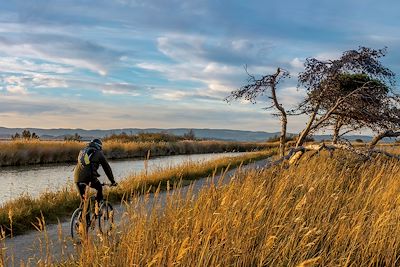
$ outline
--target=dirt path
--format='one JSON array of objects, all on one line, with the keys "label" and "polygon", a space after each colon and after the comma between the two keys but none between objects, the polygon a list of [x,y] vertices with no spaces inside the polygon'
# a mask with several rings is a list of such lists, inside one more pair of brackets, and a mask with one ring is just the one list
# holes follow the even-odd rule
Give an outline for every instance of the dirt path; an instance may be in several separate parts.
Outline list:
[{"label": "dirt path", "polygon": [[[5,240],[2,245],[6,252],[7,266],[20,266],[21,262],[24,262],[28,266],[36,266],[39,259],[49,264],[51,260],[46,258],[47,255],[52,255],[52,258],[58,261],[70,258],[75,251],[75,247],[70,237],[70,231],[69,220],[58,224],[47,225],[44,231],[32,231],[26,234]],[[192,193],[198,193],[202,188],[218,181],[221,178],[218,176],[213,179],[204,179],[195,180]],[[123,215],[126,209],[124,205],[113,205],[116,211],[115,214],[117,225],[122,223],[121,215]],[[243,169],[256,168],[261,168],[265,166],[268,160],[266,159],[244,166]],[[228,183],[236,171],[235,169],[228,172],[219,183]],[[161,192],[158,196],[158,201],[164,203],[167,196],[167,192]],[[151,195],[147,204],[150,208],[155,198]],[[190,187],[184,187],[180,189],[182,194],[186,194],[189,188]]]}]

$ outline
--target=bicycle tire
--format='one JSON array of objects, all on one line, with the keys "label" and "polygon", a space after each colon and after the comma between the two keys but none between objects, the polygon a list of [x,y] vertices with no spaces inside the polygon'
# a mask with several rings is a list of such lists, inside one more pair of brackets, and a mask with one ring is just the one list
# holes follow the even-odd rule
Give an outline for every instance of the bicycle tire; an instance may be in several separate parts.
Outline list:
[{"label": "bicycle tire", "polygon": [[98,222],[99,231],[103,234],[109,234],[113,227],[114,221],[114,213],[113,208],[111,204],[107,202],[103,202],[99,209]]},{"label": "bicycle tire", "polygon": [[79,223],[81,216],[82,212],[82,208],[77,208],[73,213],[71,217],[70,226],[70,231],[72,239],[76,239],[80,237],[79,232]]}]

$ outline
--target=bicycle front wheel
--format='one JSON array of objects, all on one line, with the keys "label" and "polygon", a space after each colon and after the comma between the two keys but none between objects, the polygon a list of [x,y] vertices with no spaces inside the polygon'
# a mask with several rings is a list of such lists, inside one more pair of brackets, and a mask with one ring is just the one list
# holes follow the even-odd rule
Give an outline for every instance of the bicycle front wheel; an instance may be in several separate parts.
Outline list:
[{"label": "bicycle front wheel", "polygon": [[114,213],[113,208],[111,204],[107,202],[105,202],[100,206],[99,210],[98,221],[99,229],[102,234],[109,234],[113,227],[114,221]]}]

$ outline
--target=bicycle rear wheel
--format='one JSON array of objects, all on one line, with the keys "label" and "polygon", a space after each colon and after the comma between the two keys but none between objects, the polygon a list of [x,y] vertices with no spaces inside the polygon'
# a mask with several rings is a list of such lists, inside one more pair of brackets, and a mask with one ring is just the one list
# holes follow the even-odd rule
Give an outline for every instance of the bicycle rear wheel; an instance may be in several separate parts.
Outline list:
[{"label": "bicycle rear wheel", "polygon": [[83,230],[82,213],[82,208],[77,208],[73,213],[71,217],[70,226],[70,231],[72,239],[76,240],[80,238]]},{"label": "bicycle rear wheel", "polygon": [[103,234],[109,234],[113,227],[114,221],[114,213],[113,208],[111,204],[107,202],[104,202],[100,207],[99,209],[98,220],[99,231]]}]

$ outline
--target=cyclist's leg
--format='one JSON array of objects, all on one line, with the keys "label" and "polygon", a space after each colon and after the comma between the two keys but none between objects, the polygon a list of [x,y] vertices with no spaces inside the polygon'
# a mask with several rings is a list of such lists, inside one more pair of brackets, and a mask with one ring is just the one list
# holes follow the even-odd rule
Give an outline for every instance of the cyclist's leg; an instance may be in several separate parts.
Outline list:
[{"label": "cyclist's leg", "polygon": [[81,199],[80,207],[82,207],[84,200],[86,188],[87,185],[83,183],[79,182],[80,183],[76,183],[77,189],[80,195]]},{"label": "cyclist's leg", "polygon": [[[87,198],[85,198],[90,196],[89,191],[89,187],[92,187],[90,182],[89,184],[88,184],[84,182],[78,182],[76,184],[81,197],[80,207],[82,210],[81,216],[86,213],[85,220],[86,218],[85,222],[88,228],[91,224],[91,205],[89,197],[87,200]],[[86,207],[85,205],[86,202]]]},{"label": "cyclist's leg", "polygon": [[97,190],[96,199],[97,202],[100,203],[103,201],[103,197],[102,186],[101,182],[97,179],[95,181],[91,182],[90,186],[95,189]]}]

